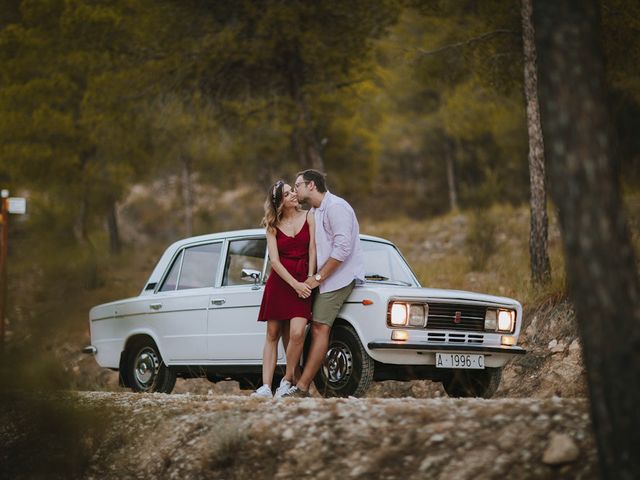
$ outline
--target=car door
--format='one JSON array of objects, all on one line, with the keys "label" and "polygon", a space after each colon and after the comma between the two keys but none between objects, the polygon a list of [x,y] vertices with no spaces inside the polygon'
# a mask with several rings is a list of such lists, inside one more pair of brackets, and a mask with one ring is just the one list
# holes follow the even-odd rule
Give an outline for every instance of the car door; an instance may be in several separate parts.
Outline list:
[{"label": "car door", "polygon": [[163,354],[167,363],[195,363],[207,359],[207,322],[208,310],[215,280],[217,277],[223,245],[223,241],[219,241],[185,247],[179,251],[152,298],[148,300],[149,304],[149,322],[161,341]]},{"label": "car door", "polygon": [[[247,363],[254,364],[261,361],[266,329],[265,322],[258,322],[257,319],[264,290],[263,280],[266,256],[266,237],[230,239],[227,245],[224,266],[219,287],[215,289],[208,315],[208,351],[210,360],[223,362],[232,361],[237,364]],[[259,276],[255,279],[243,275],[243,271],[248,272],[252,271]],[[281,361],[284,355],[280,348],[279,355]]]}]

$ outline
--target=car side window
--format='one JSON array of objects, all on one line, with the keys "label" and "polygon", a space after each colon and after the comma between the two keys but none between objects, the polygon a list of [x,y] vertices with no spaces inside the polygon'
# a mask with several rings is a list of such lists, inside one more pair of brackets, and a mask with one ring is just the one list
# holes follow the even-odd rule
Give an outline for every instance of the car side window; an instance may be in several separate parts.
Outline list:
[{"label": "car side window", "polygon": [[182,263],[183,251],[181,251],[174,261],[169,272],[164,281],[163,284],[159,290],[161,292],[168,291],[172,291],[176,289],[179,274]]},{"label": "car side window", "polygon": [[242,269],[248,269],[257,271],[261,273],[263,267],[266,248],[266,238],[252,239],[236,240],[230,241],[227,256],[225,263],[225,268],[222,285],[224,286],[241,285],[246,285],[252,282],[250,279],[242,279]]},{"label": "car side window", "polygon": [[222,247],[222,242],[208,244],[195,246],[184,249],[176,259],[160,290],[165,291],[180,290],[197,288],[212,287],[214,283],[218,269]]},{"label": "car side window", "polygon": [[182,269],[178,283],[178,290],[208,287],[213,287],[222,249],[222,242],[190,247],[185,250]]}]

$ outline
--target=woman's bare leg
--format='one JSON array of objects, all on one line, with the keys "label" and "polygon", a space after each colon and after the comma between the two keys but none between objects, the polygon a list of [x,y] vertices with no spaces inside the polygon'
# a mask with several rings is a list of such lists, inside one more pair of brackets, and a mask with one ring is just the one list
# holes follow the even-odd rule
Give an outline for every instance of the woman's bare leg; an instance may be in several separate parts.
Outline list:
[{"label": "woman's bare leg", "polygon": [[277,352],[278,342],[282,332],[282,327],[279,321],[267,321],[267,330],[263,352],[263,363],[262,376],[263,384],[271,386],[277,361]]},{"label": "woman's bare leg", "polygon": [[290,335],[289,337],[290,327],[290,320],[285,320],[280,322],[282,326],[281,331],[283,343],[283,346],[286,353],[286,349],[287,351]]},{"label": "woman's bare leg", "polygon": [[307,318],[295,317],[290,320],[288,349],[286,351],[286,356],[287,364],[284,378],[293,383],[295,379],[299,376],[299,366],[304,344],[304,340],[305,328],[307,324]]}]

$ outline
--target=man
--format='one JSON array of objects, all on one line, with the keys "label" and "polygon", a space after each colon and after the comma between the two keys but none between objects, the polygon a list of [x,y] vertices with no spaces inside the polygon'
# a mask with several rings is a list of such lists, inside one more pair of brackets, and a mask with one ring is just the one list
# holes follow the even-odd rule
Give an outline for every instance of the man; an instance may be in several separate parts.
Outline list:
[{"label": "man", "polygon": [[359,226],[354,210],[345,200],[329,192],[326,187],[325,175],[318,171],[311,169],[298,173],[294,186],[298,201],[311,204],[315,219],[315,234],[318,271],[305,281],[311,289],[319,288],[313,303],[312,340],[304,370],[296,385],[283,395],[283,397],[307,397],[310,384],[324,361],[327,352],[331,329],[337,315],[356,283],[364,283],[364,267],[359,240]]}]

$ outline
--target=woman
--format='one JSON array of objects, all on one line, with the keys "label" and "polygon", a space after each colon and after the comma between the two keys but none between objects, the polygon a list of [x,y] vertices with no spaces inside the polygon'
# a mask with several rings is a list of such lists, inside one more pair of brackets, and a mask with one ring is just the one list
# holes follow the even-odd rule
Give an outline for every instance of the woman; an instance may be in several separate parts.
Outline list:
[{"label": "woman", "polygon": [[301,209],[291,186],[280,180],[270,188],[264,207],[265,213],[262,223],[266,228],[268,251],[271,263],[272,272],[267,281],[258,318],[258,321],[267,321],[267,331],[263,354],[263,385],[252,395],[272,398],[271,384],[277,361],[277,348],[279,337],[283,337],[287,361],[286,372],[276,392],[276,397],[282,396],[292,386],[295,372],[302,354],[305,327],[311,316],[311,289],[303,282],[315,272],[316,261],[314,216]]}]

